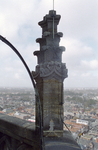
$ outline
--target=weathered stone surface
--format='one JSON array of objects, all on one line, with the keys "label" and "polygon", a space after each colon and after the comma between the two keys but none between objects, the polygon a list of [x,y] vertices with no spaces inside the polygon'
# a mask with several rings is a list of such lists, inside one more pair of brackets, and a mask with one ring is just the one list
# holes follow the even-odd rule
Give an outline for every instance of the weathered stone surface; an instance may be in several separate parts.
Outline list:
[{"label": "weathered stone surface", "polygon": [[[36,82],[40,98],[42,110],[42,122],[44,131],[49,130],[49,125],[51,120],[53,120],[54,126],[54,130],[57,130],[61,132],[62,134],[63,128],[63,124],[61,121],[61,117],[63,117],[63,110],[62,106],[63,100],[63,81],[67,76],[67,71],[66,66],[63,62],[62,64],[62,52],[65,51],[65,47],[61,46],[59,46],[60,38],[64,35],[60,32],[57,32],[57,26],[59,22],[60,18],[60,15],[56,15],[56,11],[49,11],[49,14],[44,17],[43,20],[44,21],[39,22],[39,24],[42,28],[42,38],[39,38],[35,41],[38,42],[40,45],[40,50],[34,52],[34,55],[36,55],[38,59],[38,66],[37,64],[35,73],[34,70],[32,73]],[[38,105],[36,102],[36,126],[40,125],[39,124]]]},{"label": "weathered stone surface", "polygon": [[2,133],[15,139],[26,143],[33,146],[35,143],[39,143],[39,133],[38,135],[35,129],[35,124],[24,120],[21,120],[21,119],[10,116],[3,114],[0,113],[0,132],[2,132]]},{"label": "weathered stone surface", "polygon": [[35,55],[38,57],[38,64],[48,62],[54,61],[57,62],[61,62],[62,60],[62,53],[65,49],[65,47],[56,47],[58,46],[53,47],[51,44],[51,46],[47,46],[43,45],[41,48],[41,51],[35,51],[34,54]]},{"label": "weathered stone surface", "polygon": [[[19,149],[24,150],[41,150],[40,146],[40,139],[39,132],[38,134],[36,130],[35,132],[35,127],[34,123],[28,122],[24,120],[19,119],[11,116],[5,115],[0,113],[0,150],[8,150],[6,149],[21,150]],[[80,150],[80,148],[73,138],[72,139],[72,135],[68,132],[67,131],[65,132],[58,130],[57,131],[53,129],[54,130],[50,130],[50,126],[49,124],[49,129],[48,131],[44,131],[44,138],[43,149],[46,150],[50,150],[54,149],[58,150],[61,149],[61,150],[65,149],[72,150]],[[63,137],[60,136],[63,135]]]},{"label": "weathered stone surface", "polygon": [[57,32],[57,26],[61,17],[60,15],[56,15],[56,11],[51,10],[50,12],[49,10],[49,14],[44,17],[42,22],[41,20],[38,24],[42,27],[42,34],[47,31],[52,32],[53,28],[53,16],[55,21],[54,24],[54,31]]},{"label": "weathered stone surface", "polygon": [[65,64],[63,63],[52,61],[50,62],[42,63],[36,66],[36,72],[33,72],[33,75],[35,79],[40,77],[46,79],[57,79],[59,81],[63,81],[67,76],[67,70]]},{"label": "weathered stone surface", "polygon": [[72,135],[68,132],[67,131],[63,133],[63,137],[46,137],[44,138],[45,150],[81,150],[80,146],[76,143],[72,137]]},{"label": "weathered stone surface", "polygon": [[62,83],[52,79],[53,80],[44,80],[43,83],[44,83],[43,86],[43,93],[44,91],[43,98],[43,125],[45,129],[45,130],[49,130],[49,126],[51,119],[53,120],[54,124],[54,129],[59,130],[63,130],[63,125],[62,125],[60,116],[61,114],[60,115],[61,103],[61,92],[62,88],[61,90]]}]

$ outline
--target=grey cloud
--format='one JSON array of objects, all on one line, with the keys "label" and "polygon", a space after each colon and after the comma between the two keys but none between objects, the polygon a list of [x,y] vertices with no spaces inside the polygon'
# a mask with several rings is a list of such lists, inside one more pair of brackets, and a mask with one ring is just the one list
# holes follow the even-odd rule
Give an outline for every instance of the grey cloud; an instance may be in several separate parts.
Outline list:
[{"label": "grey cloud", "polygon": [[[96,86],[96,82],[98,73],[96,70],[97,66],[97,60],[95,57],[98,53],[96,53],[93,46],[91,47],[88,43],[84,42],[85,38],[91,37],[94,41],[94,42],[98,41],[98,0],[70,0],[55,0],[55,7],[57,14],[61,14],[61,19],[58,27],[58,31],[63,32],[64,36],[61,41],[61,45],[66,47],[66,52],[63,53],[63,61],[66,65],[69,70],[69,75],[68,79],[66,79],[64,83],[69,87],[74,86],[92,86]],[[0,0],[0,34],[7,38],[17,48],[24,58],[29,66],[30,70],[34,70],[37,63],[35,55],[34,57],[32,52],[39,49],[39,45],[35,43],[36,38],[41,37],[41,29],[38,25],[38,22],[41,21],[44,15],[48,14],[48,11],[53,8],[52,1],[42,0],[25,0],[27,1],[21,0],[22,1],[12,0],[7,1],[5,0]],[[15,86],[19,86],[20,81],[22,86],[29,86],[30,84],[29,78],[23,66],[17,57],[12,52],[7,46],[3,46],[0,41],[0,50],[1,48],[0,61],[2,62],[0,65],[1,68],[0,83],[2,85],[9,85],[13,86],[15,83]],[[1,80],[4,79],[5,83]],[[4,68],[8,68],[5,70],[4,72]],[[10,81],[10,77],[12,77],[11,79]],[[91,71],[94,70],[94,72]],[[94,69],[95,66],[95,71]]]}]

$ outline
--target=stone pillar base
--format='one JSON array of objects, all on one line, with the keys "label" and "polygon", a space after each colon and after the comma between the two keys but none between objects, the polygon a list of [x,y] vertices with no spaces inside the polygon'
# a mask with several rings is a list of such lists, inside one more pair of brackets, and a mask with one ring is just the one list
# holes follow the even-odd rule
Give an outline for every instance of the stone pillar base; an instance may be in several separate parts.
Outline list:
[{"label": "stone pillar base", "polygon": [[63,135],[63,130],[56,130],[52,131],[46,130],[48,131],[43,131],[43,136],[48,137],[62,137]]}]

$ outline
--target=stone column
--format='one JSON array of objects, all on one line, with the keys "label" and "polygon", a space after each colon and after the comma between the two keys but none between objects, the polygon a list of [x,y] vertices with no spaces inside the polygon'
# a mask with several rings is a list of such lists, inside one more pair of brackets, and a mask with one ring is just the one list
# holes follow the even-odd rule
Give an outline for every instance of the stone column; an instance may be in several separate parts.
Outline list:
[{"label": "stone column", "polygon": [[[59,46],[60,38],[64,35],[60,32],[57,32],[57,26],[59,22],[60,18],[60,15],[56,15],[56,11],[51,10],[48,15],[46,15],[43,19],[43,21],[39,22],[40,27],[41,25],[42,31],[42,38],[39,38],[35,41],[38,42],[40,46],[40,50],[34,52],[34,55],[36,55],[38,59],[38,64],[36,67],[36,71],[34,72],[32,72],[37,86],[41,102],[42,112],[42,123],[44,132],[54,132],[52,131],[58,132],[63,131],[63,124],[61,120],[61,116],[63,119],[63,111],[62,107],[63,99],[63,81],[67,76],[67,71],[66,66],[63,62],[62,64],[62,52],[65,51],[65,47]],[[36,105],[36,127],[38,126],[39,118],[38,114],[37,103]],[[50,130],[52,129],[53,131]],[[53,21],[54,19],[54,23]]]}]

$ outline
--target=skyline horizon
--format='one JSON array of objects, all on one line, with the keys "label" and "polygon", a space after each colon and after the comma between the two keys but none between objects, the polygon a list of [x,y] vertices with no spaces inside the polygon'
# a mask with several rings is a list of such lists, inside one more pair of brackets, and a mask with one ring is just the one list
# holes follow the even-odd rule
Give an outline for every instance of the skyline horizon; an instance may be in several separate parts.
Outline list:
[{"label": "skyline horizon", "polygon": [[[29,89],[33,89],[34,91],[34,88],[32,87],[24,87],[12,86],[3,86],[5,87],[1,86],[0,85],[0,89],[3,88],[4,89],[5,88],[12,89],[10,88],[22,89],[26,89],[24,88]],[[65,88],[64,86],[64,90],[67,89],[98,89],[98,87],[67,87]]]}]

